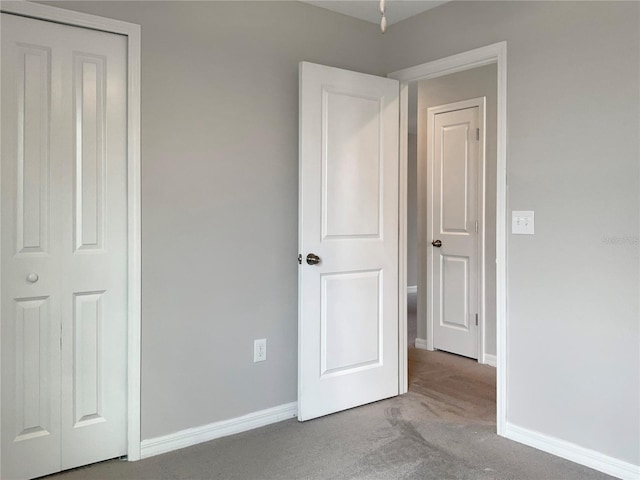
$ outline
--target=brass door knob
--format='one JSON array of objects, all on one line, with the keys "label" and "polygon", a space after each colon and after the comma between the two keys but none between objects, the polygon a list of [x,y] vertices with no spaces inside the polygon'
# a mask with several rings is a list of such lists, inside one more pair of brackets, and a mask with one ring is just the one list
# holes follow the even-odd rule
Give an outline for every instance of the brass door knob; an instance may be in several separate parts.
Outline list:
[{"label": "brass door knob", "polygon": [[442,244],[441,240],[434,240],[431,242],[434,247],[439,248],[443,245]]}]

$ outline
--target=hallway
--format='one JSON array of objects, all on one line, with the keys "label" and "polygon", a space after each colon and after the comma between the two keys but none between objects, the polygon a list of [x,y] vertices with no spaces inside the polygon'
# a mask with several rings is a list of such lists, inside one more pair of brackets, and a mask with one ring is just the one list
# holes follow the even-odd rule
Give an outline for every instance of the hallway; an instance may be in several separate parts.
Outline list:
[{"label": "hallway", "polygon": [[409,391],[424,396],[429,416],[454,423],[477,423],[496,426],[496,368],[486,365],[478,364],[475,360],[440,351],[429,351],[415,348],[416,329],[416,294],[410,294],[408,301],[408,335],[409,357]]}]

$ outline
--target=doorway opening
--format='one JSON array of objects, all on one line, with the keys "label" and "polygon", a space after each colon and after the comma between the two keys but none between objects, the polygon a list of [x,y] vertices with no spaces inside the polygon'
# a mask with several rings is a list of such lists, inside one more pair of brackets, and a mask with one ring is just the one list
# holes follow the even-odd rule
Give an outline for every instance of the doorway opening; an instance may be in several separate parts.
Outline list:
[{"label": "doorway opening", "polygon": [[411,169],[415,169],[416,176],[408,179],[416,195],[408,197],[410,210],[414,215],[407,219],[415,238],[408,237],[408,241],[417,240],[413,258],[408,256],[409,281],[416,281],[418,297],[418,326],[417,347],[429,350],[441,350],[475,359],[480,363],[495,366],[496,347],[495,260],[496,153],[497,69],[495,63],[436,78],[415,82],[409,89],[415,92],[415,119],[411,118],[409,137],[415,148],[410,148],[408,160]]},{"label": "doorway opening", "polygon": [[409,87],[408,182],[408,282],[417,293],[408,295],[408,332],[415,333],[413,344],[409,340],[409,389],[426,394],[437,414],[458,416],[468,421],[495,422],[495,214],[497,65],[492,64],[412,83]]},{"label": "doorway opening", "polygon": [[[419,371],[418,358],[436,364],[458,365],[462,369],[479,368],[493,376],[495,400],[492,407],[498,434],[504,435],[506,387],[505,287],[506,231],[506,43],[502,42],[390,74],[401,82],[401,178],[408,180],[401,188],[401,209],[406,215],[401,220],[401,250],[400,264],[406,267],[405,275],[406,281],[400,288],[401,303],[405,309],[400,315],[401,356],[400,361],[400,391],[404,394],[415,383],[411,376]],[[463,121],[458,113],[442,123],[436,139],[451,143],[465,122],[469,141],[476,128],[484,130],[472,137],[486,140],[480,149],[486,163],[478,171],[478,190],[461,192],[459,183],[452,187],[445,185],[445,194],[437,192],[437,199],[454,198],[457,191],[465,200],[460,204],[454,204],[445,215],[438,204],[434,214],[433,183],[434,171],[427,168],[435,152],[419,130],[429,133],[435,143],[434,130],[438,114],[462,111],[473,106],[458,102],[482,100],[486,109],[478,115],[481,124],[471,130],[473,120]],[[449,259],[441,253],[449,240],[440,237],[443,232],[457,234],[459,239],[467,233],[475,233],[476,218],[478,222],[476,274],[471,268],[472,260],[459,252],[449,253]],[[436,327],[448,322],[453,329],[471,331],[477,342],[477,350],[460,351],[438,344]],[[465,296],[456,298],[448,289],[457,284],[476,292],[476,298]],[[455,166],[448,167],[452,177],[463,176],[469,188],[469,166],[459,163],[457,173]],[[441,222],[448,215],[447,225],[436,224],[438,235],[427,238],[433,231],[433,221]],[[482,75],[493,83],[484,91],[479,91]],[[468,275],[477,275],[478,285],[470,285]],[[441,172],[436,185],[441,189],[444,176]],[[452,321],[451,313],[457,308],[458,321]],[[438,155],[447,150],[441,144],[436,147]],[[464,226],[451,224],[451,219],[463,221]],[[470,210],[477,207],[479,215],[474,218]],[[477,205],[469,204],[469,197],[477,198]],[[441,305],[447,307],[449,316],[443,315]],[[434,292],[436,279],[442,289]],[[470,360],[453,354],[461,354],[475,359]],[[478,313],[478,328],[473,328]],[[457,156],[465,159],[466,151]]]}]

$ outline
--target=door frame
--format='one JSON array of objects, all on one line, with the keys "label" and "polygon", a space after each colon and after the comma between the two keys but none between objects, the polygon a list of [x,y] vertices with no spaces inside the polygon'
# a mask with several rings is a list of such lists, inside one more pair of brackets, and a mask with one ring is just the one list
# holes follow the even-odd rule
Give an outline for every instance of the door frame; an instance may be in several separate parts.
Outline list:
[{"label": "door frame", "polygon": [[[418,214],[418,225],[424,222],[423,228],[418,227],[419,232],[426,232],[426,242],[435,237],[434,233],[434,178],[433,174],[434,162],[432,130],[436,114],[478,107],[478,127],[481,133],[479,140],[479,163],[477,183],[477,234],[476,255],[478,255],[477,272],[478,297],[477,312],[480,318],[478,322],[477,337],[477,363],[487,363],[485,356],[485,309],[486,305],[485,292],[485,247],[486,243],[485,223],[486,147],[486,96],[472,99],[455,102],[427,108],[426,118],[427,132],[427,143],[426,168],[418,170],[418,183],[426,185],[427,209],[426,215]],[[427,294],[426,323],[427,328],[426,349],[434,351],[434,275],[433,248],[418,250],[418,260],[421,266],[426,264],[427,270],[427,281],[426,290]],[[419,278],[418,295],[424,295],[424,286],[420,285]],[[418,211],[422,213],[425,205],[418,205]],[[418,112],[419,119],[421,114]]]},{"label": "door frame", "polygon": [[407,312],[407,207],[408,127],[409,103],[408,96],[409,84],[416,81],[430,79],[491,64],[497,64],[497,177],[496,200],[496,337],[497,401],[497,435],[506,436],[507,395],[508,386],[507,369],[508,360],[507,351],[507,244],[507,138],[506,133],[507,123],[507,42],[503,41],[390,73],[388,77],[396,79],[400,82],[400,134],[399,263],[399,394],[408,392]]},{"label": "door frame", "polygon": [[141,370],[141,205],[140,162],[140,63],[141,27],[135,24],[77,12],[70,10],[22,1],[8,2],[3,1],[0,5],[1,12],[57,23],[127,36],[127,206],[128,227],[127,240],[128,316],[127,361],[127,454],[129,461],[140,460],[141,432],[140,374]]}]

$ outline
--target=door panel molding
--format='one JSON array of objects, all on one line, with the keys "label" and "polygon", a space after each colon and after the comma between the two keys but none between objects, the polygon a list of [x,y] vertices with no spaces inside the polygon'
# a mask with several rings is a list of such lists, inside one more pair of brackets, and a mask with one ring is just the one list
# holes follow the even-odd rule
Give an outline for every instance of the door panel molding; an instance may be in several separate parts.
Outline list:
[{"label": "door panel molding", "polygon": [[1,3],[0,10],[3,12],[36,19],[127,36],[127,231],[127,276],[128,280],[127,295],[128,299],[127,310],[128,321],[127,332],[128,337],[127,344],[127,453],[129,461],[139,460],[141,444],[140,421],[141,318],[141,240],[140,131],[140,58],[141,32],[140,25],[78,12],[61,8],[26,2],[7,2]]},{"label": "door panel molding", "polygon": [[[497,348],[495,360],[497,371],[497,433],[502,436],[506,436],[507,414],[507,339],[506,330],[508,322],[506,303],[507,299],[507,199],[506,195],[507,183],[506,173],[507,163],[506,129],[507,123],[507,42],[503,41],[390,73],[389,77],[399,80],[401,84],[400,103],[400,161],[399,270],[400,275],[399,294],[399,369],[400,393],[408,392],[407,318],[406,306],[407,294],[406,276],[407,254],[406,246],[407,238],[407,172],[408,148],[409,83],[439,77],[491,64],[497,64],[497,176],[496,199],[496,314]],[[485,361],[493,361],[485,356]]]}]

